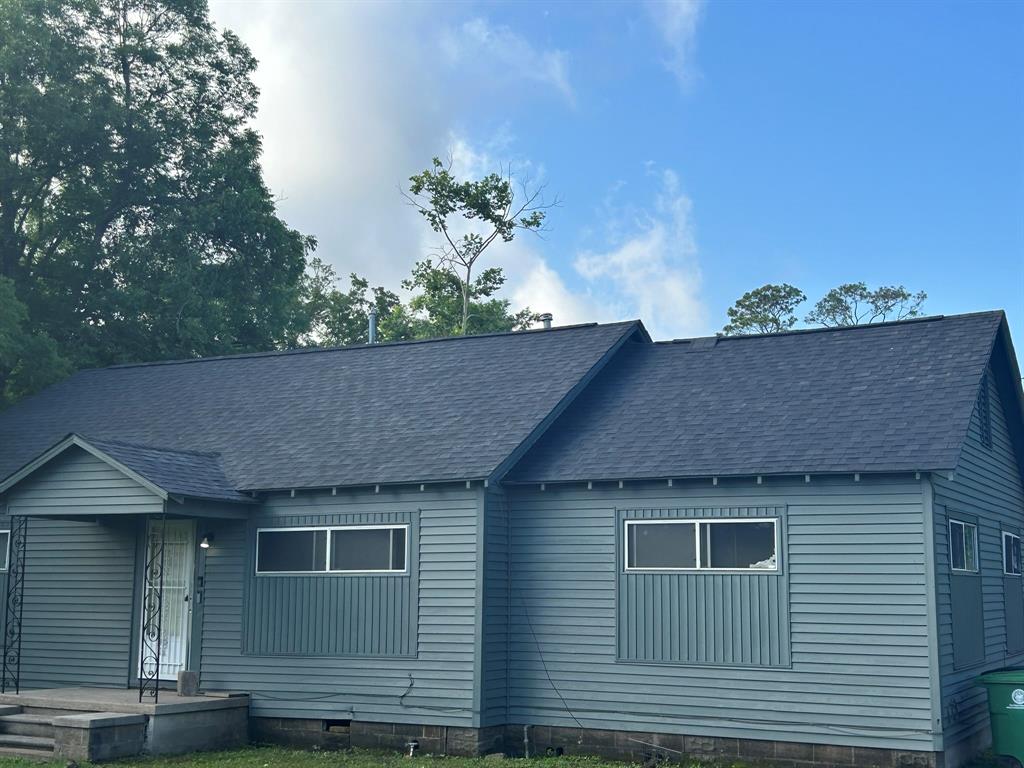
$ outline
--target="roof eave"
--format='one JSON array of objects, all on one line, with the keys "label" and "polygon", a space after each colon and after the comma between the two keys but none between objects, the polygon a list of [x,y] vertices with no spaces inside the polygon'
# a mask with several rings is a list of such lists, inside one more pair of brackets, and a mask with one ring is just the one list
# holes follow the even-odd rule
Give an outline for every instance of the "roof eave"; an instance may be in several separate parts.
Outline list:
[{"label": "roof eave", "polygon": [[737,480],[761,478],[802,478],[809,475],[813,478],[828,478],[862,476],[869,477],[874,476],[920,474],[947,474],[955,472],[955,468],[917,468],[898,467],[894,468],[873,469],[815,470],[778,472],[774,471],[744,471],[740,472],[728,471],[717,473],[712,472],[660,474],[638,476],[625,473],[617,476],[603,475],[567,478],[545,478],[507,479],[503,481],[503,485],[521,487],[543,485],[553,486],[586,483],[607,483],[628,482],[633,483],[675,481],[691,482],[705,480]]}]

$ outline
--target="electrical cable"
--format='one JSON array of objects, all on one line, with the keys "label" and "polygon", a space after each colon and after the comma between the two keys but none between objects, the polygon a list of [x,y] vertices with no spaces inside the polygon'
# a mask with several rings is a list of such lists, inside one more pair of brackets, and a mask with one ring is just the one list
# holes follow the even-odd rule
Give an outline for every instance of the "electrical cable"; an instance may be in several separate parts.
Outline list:
[{"label": "electrical cable", "polygon": [[556,694],[560,700],[565,710],[580,729],[583,732],[584,726],[572,711],[562,694],[556,685],[547,666],[539,641],[533,627],[526,604],[525,599],[520,599],[528,628],[533,639],[543,670],[552,689]]}]

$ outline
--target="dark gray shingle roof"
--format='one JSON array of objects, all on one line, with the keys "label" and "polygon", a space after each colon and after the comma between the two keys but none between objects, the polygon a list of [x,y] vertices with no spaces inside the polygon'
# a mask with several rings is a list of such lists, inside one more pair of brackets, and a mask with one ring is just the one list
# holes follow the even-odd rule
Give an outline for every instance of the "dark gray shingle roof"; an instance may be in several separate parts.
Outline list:
[{"label": "dark gray shingle roof", "polygon": [[811,331],[765,336],[691,340],[687,342],[626,345],[513,470],[509,479],[521,482],[807,473],[935,470],[954,469],[1002,316],[1000,311],[827,331]]},{"label": "dark gray shingle roof", "polygon": [[631,322],[430,341],[117,367],[82,372],[0,414],[0,478],[6,477],[72,432],[93,440],[129,443],[170,451],[218,452],[229,486],[239,490],[318,487],[487,478],[537,427],[560,402],[623,338],[643,328]]},{"label": "dark gray shingle roof", "polygon": [[121,442],[83,438],[87,443],[138,474],[172,495],[202,499],[241,502],[251,502],[252,498],[241,494],[234,490],[226,477],[218,454],[167,450]]}]

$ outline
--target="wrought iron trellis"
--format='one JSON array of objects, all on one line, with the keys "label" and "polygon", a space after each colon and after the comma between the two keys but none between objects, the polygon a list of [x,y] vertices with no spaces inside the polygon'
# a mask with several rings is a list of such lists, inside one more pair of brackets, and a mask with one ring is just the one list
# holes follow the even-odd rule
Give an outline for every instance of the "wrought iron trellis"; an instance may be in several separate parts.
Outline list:
[{"label": "wrought iron trellis", "polygon": [[28,524],[27,515],[11,516],[11,525],[7,569],[7,585],[4,618],[4,636],[2,670],[2,679],[0,679],[0,692],[5,693],[12,687],[15,693],[20,693],[20,675],[26,553],[26,544]]},{"label": "wrought iron trellis", "polygon": [[166,540],[166,512],[160,516],[159,535],[154,531],[154,525],[149,528],[146,549],[147,556],[144,577],[144,592],[139,671],[139,700],[141,704],[145,695],[151,696],[156,703],[159,697],[163,590],[164,578],[164,556]]}]

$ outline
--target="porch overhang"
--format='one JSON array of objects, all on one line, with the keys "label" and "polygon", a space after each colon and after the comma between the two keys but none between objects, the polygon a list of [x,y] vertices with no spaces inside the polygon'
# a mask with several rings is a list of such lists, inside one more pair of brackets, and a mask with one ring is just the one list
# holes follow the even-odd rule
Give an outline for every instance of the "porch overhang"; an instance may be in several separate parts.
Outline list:
[{"label": "porch overhang", "polygon": [[[0,482],[0,496],[3,496],[70,449],[79,448],[140,486],[164,503],[164,510],[167,514],[194,517],[229,518],[246,517],[246,506],[256,503],[255,499],[232,488],[226,477],[218,454],[181,451],[110,441],[92,440],[77,434],[70,434],[8,477]],[[12,514],[49,517],[87,516],[96,517],[96,506],[83,506],[80,510],[72,503],[49,509],[35,505],[29,510],[11,510]],[[114,511],[110,514],[150,514],[129,509]],[[180,508],[170,507],[167,502],[178,504]]]}]

